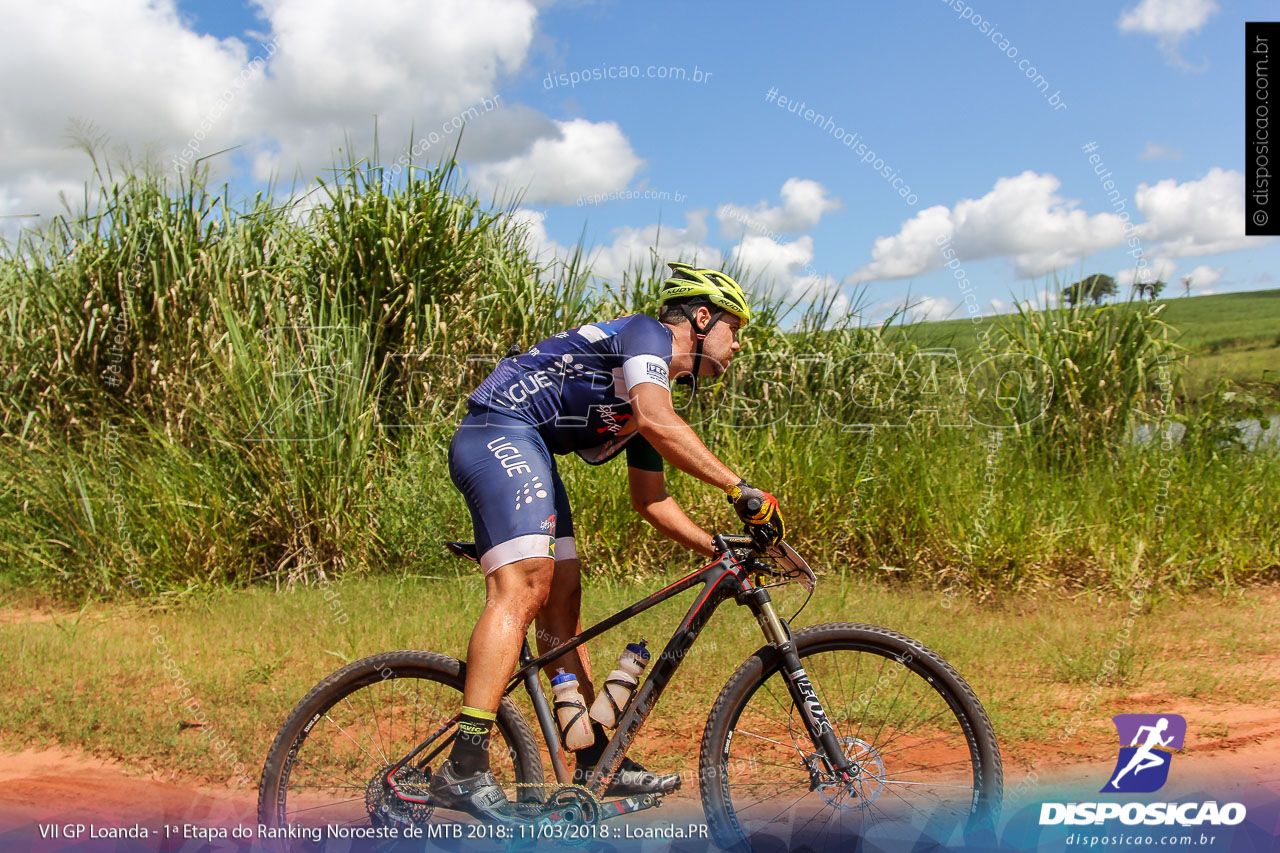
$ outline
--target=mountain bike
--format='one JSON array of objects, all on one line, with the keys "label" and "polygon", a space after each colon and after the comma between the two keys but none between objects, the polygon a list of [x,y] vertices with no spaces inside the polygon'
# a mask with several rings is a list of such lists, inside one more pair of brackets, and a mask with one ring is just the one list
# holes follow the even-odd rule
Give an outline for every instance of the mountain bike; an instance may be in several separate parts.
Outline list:
[{"label": "mountain bike", "polygon": [[[527,837],[600,838],[602,823],[661,805],[661,794],[602,801],[602,793],[655,705],[716,609],[730,599],[752,613],[766,640],[731,674],[710,710],[702,737],[696,781],[710,834],[723,849],[750,850],[841,847],[856,838],[930,838],[940,844],[984,830],[997,820],[1002,794],[1002,766],[996,738],[982,704],[961,676],[936,653],[902,634],[866,624],[828,623],[795,630],[776,612],[768,590],[785,583],[800,583],[812,598],[817,578],[806,562],[786,543],[760,549],[747,536],[716,535],[717,559],[535,657],[526,642],[497,714],[489,748],[493,772],[531,828]],[[345,666],[315,686],[289,714],[269,751],[260,782],[259,822],[270,827],[341,824],[367,827],[420,827],[467,818],[432,805],[427,781],[452,746],[467,667],[462,660],[425,651],[404,650],[373,655]],[[661,602],[694,588],[701,588],[668,642],[625,707],[606,749],[586,785],[575,785],[561,753],[559,729],[537,673],[543,665]],[[512,697],[522,685],[529,697],[555,778],[548,781],[532,728]],[[455,554],[478,559],[471,543],[446,543]]]}]

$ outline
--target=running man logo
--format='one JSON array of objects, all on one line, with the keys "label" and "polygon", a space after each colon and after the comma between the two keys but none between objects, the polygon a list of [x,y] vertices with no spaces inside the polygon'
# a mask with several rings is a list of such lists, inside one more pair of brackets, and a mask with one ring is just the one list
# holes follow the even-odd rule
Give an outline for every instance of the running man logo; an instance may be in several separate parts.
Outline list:
[{"label": "running man logo", "polygon": [[1178,714],[1120,714],[1112,718],[1117,729],[1121,744],[1118,760],[1110,779],[1101,792],[1149,793],[1159,790],[1167,781],[1173,752],[1180,751],[1183,747],[1187,726],[1185,719]]}]

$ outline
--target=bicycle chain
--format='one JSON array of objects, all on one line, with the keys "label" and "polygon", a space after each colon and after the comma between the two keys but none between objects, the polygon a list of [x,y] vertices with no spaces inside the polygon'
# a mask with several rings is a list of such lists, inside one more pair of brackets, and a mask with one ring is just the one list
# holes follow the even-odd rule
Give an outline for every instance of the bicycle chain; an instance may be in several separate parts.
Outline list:
[{"label": "bicycle chain", "polygon": [[[601,801],[591,790],[584,786],[572,783],[560,785],[556,785],[553,789],[551,785],[545,782],[539,783],[517,783],[510,783],[510,787],[521,788],[536,788],[551,789],[548,800],[563,791],[575,791],[590,802],[597,816],[593,823],[598,822],[601,806]],[[546,815],[547,802],[539,803],[517,802],[512,804],[516,809],[528,811],[529,815],[534,817]]]}]

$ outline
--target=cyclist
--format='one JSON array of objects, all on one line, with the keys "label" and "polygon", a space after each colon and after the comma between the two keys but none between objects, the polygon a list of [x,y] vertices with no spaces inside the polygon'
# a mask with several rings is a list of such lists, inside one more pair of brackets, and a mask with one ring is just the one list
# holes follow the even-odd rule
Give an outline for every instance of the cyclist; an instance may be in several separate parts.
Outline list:
[{"label": "cyclist", "polygon": [[[487,590],[486,606],[470,638],[462,711],[451,753],[431,779],[431,795],[438,805],[497,821],[514,818],[505,794],[489,770],[488,739],[505,686],[515,668],[529,624],[536,618],[540,654],[580,631],[581,570],[575,545],[571,508],[553,456],[575,452],[591,464],[601,464],[626,449],[632,506],[662,534],[705,556],[714,557],[712,535],[690,519],[665,489],[663,461],[724,491],[756,539],[771,544],[783,539],[784,527],[775,497],[751,486],[710,451],[672,407],[670,379],[697,384],[697,376],[720,376],[739,349],[738,332],[751,316],[745,293],[736,281],[721,271],[671,262],[672,275],[661,287],[659,316],[630,315],[564,331],[500,363],[468,399],[468,411],[449,445],[450,475],[469,507]],[[606,796],[671,792],[680,786],[679,774],[657,775],[626,758],[611,781]],[[588,707],[594,694],[585,645],[549,663],[548,675],[561,668],[576,675]],[[594,721],[595,743],[576,752],[575,782],[584,783],[606,748],[609,735]],[[752,497],[761,501],[755,513],[747,508]]]}]

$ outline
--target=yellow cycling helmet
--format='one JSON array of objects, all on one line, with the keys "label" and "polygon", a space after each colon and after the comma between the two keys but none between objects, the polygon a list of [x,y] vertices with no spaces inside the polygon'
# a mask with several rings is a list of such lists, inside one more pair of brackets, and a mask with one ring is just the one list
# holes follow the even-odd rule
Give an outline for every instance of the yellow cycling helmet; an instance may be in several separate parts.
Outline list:
[{"label": "yellow cycling helmet", "polygon": [[707,268],[697,268],[690,264],[679,262],[669,262],[673,277],[664,280],[659,295],[659,306],[663,305],[672,300],[702,297],[716,307],[739,318],[744,325],[749,321],[750,311],[747,295],[743,289],[733,278],[721,271]]}]

